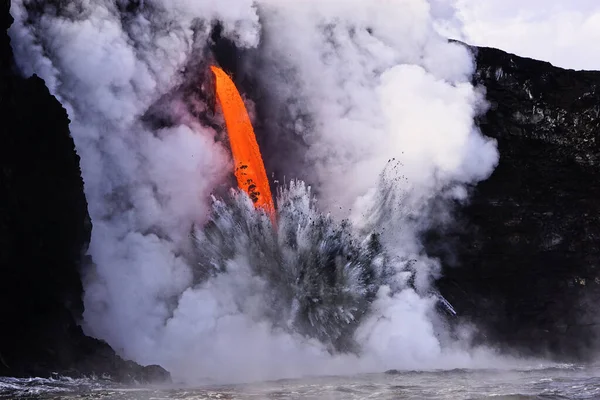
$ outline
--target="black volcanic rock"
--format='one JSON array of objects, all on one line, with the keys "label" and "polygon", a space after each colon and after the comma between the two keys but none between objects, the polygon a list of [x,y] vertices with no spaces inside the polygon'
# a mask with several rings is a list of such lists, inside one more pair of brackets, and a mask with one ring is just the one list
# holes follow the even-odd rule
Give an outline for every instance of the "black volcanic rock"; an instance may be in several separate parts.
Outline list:
[{"label": "black volcanic rock", "polygon": [[15,67],[7,29],[13,21],[9,13],[10,1],[0,0],[0,108],[2,117],[0,135],[0,375],[21,376],[47,376],[56,373],[73,376],[90,375],[107,375],[123,381],[169,380],[169,374],[158,366],[142,367],[132,362],[124,361],[105,343],[85,336],[77,323],[83,313],[82,286],[79,271],[90,238],[91,228],[79,165],[79,160],[69,130],[69,120],[63,107],[49,92],[42,79],[36,76],[26,79],[20,77]]},{"label": "black volcanic rock", "polygon": [[485,85],[491,109],[478,120],[482,133],[498,140],[500,163],[491,177],[474,188],[470,204],[459,212],[457,223],[429,235],[428,251],[441,257],[444,265],[444,276],[437,284],[462,317],[472,321],[480,328],[480,340],[531,355],[549,354],[560,359],[587,359],[594,355],[600,327],[596,309],[600,295],[600,106],[600,72],[564,70],[543,62],[520,57],[490,48],[474,48],[477,61],[476,83]]}]

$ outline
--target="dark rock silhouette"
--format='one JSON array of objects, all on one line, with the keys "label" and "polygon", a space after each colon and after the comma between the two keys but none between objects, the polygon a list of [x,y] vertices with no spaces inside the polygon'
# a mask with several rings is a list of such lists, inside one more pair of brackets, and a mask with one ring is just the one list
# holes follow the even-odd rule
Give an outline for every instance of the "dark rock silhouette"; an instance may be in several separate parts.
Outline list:
[{"label": "dark rock silhouette", "polygon": [[0,375],[23,376],[48,376],[53,373],[75,376],[106,375],[121,381],[169,380],[169,373],[157,366],[143,367],[118,357],[106,343],[85,336],[77,323],[83,313],[82,286],[79,272],[90,237],[91,228],[79,165],[79,160],[69,130],[69,120],[62,106],[49,92],[42,79],[36,76],[27,79],[21,78],[15,67],[9,36],[6,32],[12,22],[9,0],[0,0],[0,107],[2,118],[0,122],[0,322]]},{"label": "dark rock silhouette", "polygon": [[548,355],[567,360],[587,359],[594,355],[600,320],[595,316],[600,292],[600,201],[600,142],[600,72],[566,70],[554,67],[548,63],[520,57],[490,48],[475,48],[477,63],[475,82],[486,87],[490,110],[478,121],[482,132],[498,141],[500,163],[491,177],[474,188],[470,204],[458,212],[457,224],[437,230],[430,238],[429,251],[442,257],[445,275],[437,284],[462,317],[474,322],[480,330],[479,340],[515,350],[522,354]]}]

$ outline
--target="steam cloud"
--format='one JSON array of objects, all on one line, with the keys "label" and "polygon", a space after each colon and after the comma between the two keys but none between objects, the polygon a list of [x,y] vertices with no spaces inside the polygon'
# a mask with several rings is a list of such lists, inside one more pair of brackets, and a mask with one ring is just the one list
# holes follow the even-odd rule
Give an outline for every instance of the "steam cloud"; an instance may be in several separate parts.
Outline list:
[{"label": "steam cloud", "polygon": [[[425,0],[345,1],[238,0],[220,1],[168,0],[54,2],[14,0],[10,11],[15,18],[10,34],[20,68],[27,75],[38,73],[69,112],[72,133],[80,156],[93,229],[90,251],[94,264],[85,274],[85,330],[105,340],[125,357],[144,363],[159,363],[171,371],[176,379],[230,381],[285,377],[303,374],[356,372],[396,368],[421,368],[471,366],[477,361],[467,354],[446,349],[440,339],[429,284],[439,266],[424,255],[416,234],[427,224],[426,202],[438,196],[462,199],[467,195],[463,186],[486,178],[499,160],[495,143],[481,136],[472,120],[483,107],[483,95],[469,83],[474,64],[466,49],[436,34],[432,16],[448,12]],[[295,135],[306,145],[305,159],[293,168],[311,170],[321,210],[352,220],[358,232],[382,231],[385,247],[393,253],[395,273],[389,284],[381,287],[369,315],[354,334],[362,349],[359,355],[330,355],[320,342],[273,326],[263,315],[265,279],[253,275],[241,257],[227,271],[199,284],[194,277],[195,256],[190,233],[206,222],[210,211],[210,193],[226,182],[231,163],[226,148],[213,138],[219,133],[196,117],[194,111],[208,108],[202,101],[192,105],[179,95],[190,74],[203,74],[197,67],[207,53],[212,20],[222,22],[224,35],[252,54],[256,78],[281,108],[273,108],[271,118],[283,107],[291,128],[278,134]],[[169,126],[156,128],[143,119],[149,109],[158,107],[171,120]],[[386,168],[387,161],[394,158],[402,164]],[[415,276],[415,290],[406,283],[409,276]]]}]

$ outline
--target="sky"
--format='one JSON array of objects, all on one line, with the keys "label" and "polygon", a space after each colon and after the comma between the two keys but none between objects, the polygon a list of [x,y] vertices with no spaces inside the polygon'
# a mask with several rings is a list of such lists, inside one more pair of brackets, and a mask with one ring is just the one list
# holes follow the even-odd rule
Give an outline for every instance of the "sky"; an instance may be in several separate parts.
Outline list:
[{"label": "sky", "polygon": [[498,48],[518,55],[546,61],[560,67],[572,69],[600,70],[600,0],[436,0],[440,3],[451,1],[456,9],[455,24],[445,27],[453,33],[453,37],[463,40],[471,44]]}]

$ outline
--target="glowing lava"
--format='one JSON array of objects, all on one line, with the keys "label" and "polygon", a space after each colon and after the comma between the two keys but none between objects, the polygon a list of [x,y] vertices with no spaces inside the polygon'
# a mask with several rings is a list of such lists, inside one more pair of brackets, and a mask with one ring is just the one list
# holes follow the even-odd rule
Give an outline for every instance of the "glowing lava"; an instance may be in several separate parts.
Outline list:
[{"label": "glowing lava", "polygon": [[275,209],[266,172],[252,125],[243,101],[233,82],[223,70],[215,66],[210,66],[215,78],[215,85],[217,97],[223,113],[227,129],[234,162],[234,171],[239,187],[247,193],[254,203],[255,207],[263,209],[275,224]]}]

